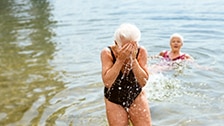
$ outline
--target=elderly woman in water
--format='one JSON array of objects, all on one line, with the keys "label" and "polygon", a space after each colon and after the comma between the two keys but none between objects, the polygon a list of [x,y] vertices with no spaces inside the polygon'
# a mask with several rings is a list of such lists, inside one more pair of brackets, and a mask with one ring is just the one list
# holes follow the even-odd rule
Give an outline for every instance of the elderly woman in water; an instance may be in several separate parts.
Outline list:
[{"label": "elderly woman in water", "polygon": [[170,46],[171,50],[169,51],[165,50],[167,51],[163,51],[158,54],[164,58],[164,59],[168,61],[183,60],[187,59],[191,59],[193,58],[189,55],[185,53],[183,53],[182,54],[181,49],[183,45],[183,38],[180,34],[176,33],[174,33],[174,34],[170,36]]},{"label": "elderly woman in water", "polygon": [[[180,34],[176,33],[175,33],[170,36],[169,45],[170,43],[170,50],[166,50],[159,53],[159,56],[161,59],[162,57],[162,62],[161,62],[158,64],[151,65],[149,69],[152,72],[150,73],[155,73],[164,71],[174,69],[172,68],[177,68],[177,65],[179,69],[179,67],[184,65],[184,62],[181,61],[188,61],[192,62],[193,60],[193,59],[190,55],[186,53],[182,53],[181,50],[182,47],[184,42],[183,38]],[[154,58],[158,57],[158,55],[153,57],[151,58]]]},{"label": "elderly woman in water", "polygon": [[114,38],[114,45],[109,46],[103,49],[101,53],[102,73],[102,78],[104,85],[104,91],[106,110],[107,118],[110,126],[129,126],[129,121],[135,126],[151,126],[151,120],[150,111],[147,99],[145,92],[142,88],[146,85],[149,75],[147,64],[147,52],[145,48],[138,45],[141,35],[140,31],[135,25],[131,24],[123,24],[115,31]]}]

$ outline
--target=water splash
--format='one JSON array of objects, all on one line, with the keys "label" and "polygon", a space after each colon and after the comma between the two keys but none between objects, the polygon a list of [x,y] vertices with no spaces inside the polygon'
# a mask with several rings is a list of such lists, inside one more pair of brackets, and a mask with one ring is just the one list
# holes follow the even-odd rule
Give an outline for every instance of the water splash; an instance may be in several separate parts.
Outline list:
[{"label": "water splash", "polygon": [[131,56],[129,57],[129,61],[125,64],[124,69],[123,76],[122,74],[121,80],[123,80],[125,76],[127,76],[130,72],[132,70],[133,62],[134,62]]},{"label": "water splash", "polygon": [[151,75],[149,81],[147,83],[147,87],[146,85],[145,89],[148,93],[147,92],[149,100],[152,101],[157,101],[172,100],[173,97],[180,97],[182,95],[181,88],[182,88],[180,84],[182,82],[176,78],[172,78],[165,76],[161,73],[157,74],[155,74]]},{"label": "water splash", "polygon": [[191,64],[186,60],[166,61],[168,60],[166,60],[160,56],[151,56],[150,58],[149,56],[150,63],[154,63],[153,65],[149,65],[149,68],[148,68],[151,74],[150,75],[148,83],[147,81],[147,85],[145,88],[147,91],[148,97],[152,102],[152,100],[157,101],[171,100],[175,97],[181,97],[183,94],[184,86],[182,85],[183,81],[179,78],[184,74],[185,69]]},{"label": "water splash", "polygon": [[149,66],[148,70],[149,68],[150,73],[154,74],[159,73],[172,72],[172,75],[176,77],[177,76],[178,76],[182,75],[185,69],[186,68],[192,63],[187,60],[179,60],[171,61],[167,60],[160,56],[150,56],[152,57],[148,57],[148,61],[153,65],[149,65]]}]

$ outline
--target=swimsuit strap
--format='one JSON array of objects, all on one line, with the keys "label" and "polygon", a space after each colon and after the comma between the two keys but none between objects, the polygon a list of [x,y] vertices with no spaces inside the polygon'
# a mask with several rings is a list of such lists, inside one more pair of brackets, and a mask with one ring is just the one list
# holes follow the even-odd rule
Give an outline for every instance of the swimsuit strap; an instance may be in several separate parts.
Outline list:
[{"label": "swimsuit strap", "polygon": [[138,57],[140,50],[140,48],[138,48],[138,51],[136,55],[136,59]]},{"label": "swimsuit strap", "polygon": [[114,62],[115,64],[116,58],[113,52],[111,47],[109,46],[107,47],[110,49],[113,60],[113,64]]},{"label": "swimsuit strap", "polygon": [[185,54],[183,54],[173,59],[170,59],[168,52],[169,51],[165,51],[163,55],[163,57],[173,61],[180,59],[182,60],[185,59]]},{"label": "swimsuit strap", "polygon": [[174,60],[178,60],[179,59],[183,60],[185,58],[185,54],[180,55],[182,56],[177,56],[179,57],[172,59]]},{"label": "swimsuit strap", "polygon": [[165,51],[163,55],[164,58],[169,58],[168,51]]}]

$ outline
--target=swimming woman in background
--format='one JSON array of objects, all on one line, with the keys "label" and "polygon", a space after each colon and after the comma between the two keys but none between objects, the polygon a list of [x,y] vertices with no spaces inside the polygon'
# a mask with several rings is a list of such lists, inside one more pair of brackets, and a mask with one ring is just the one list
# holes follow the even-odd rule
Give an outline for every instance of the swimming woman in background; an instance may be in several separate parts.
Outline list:
[{"label": "swimming woman in background", "polygon": [[156,73],[168,70],[171,70],[177,66],[185,65],[181,63],[183,62],[181,61],[188,61],[192,62],[194,60],[190,55],[186,53],[182,53],[181,50],[182,47],[184,42],[183,38],[180,34],[176,33],[175,33],[170,36],[169,44],[170,42],[170,50],[166,50],[159,53],[160,54],[153,57],[156,58],[160,58],[162,62],[161,62],[158,64],[150,65],[150,67],[149,69],[151,73]]},{"label": "swimming woman in background", "polygon": [[167,51],[163,51],[158,54],[161,56],[167,61],[183,60],[188,59],[194,59],[191,56],[185,53],[183,53],[182,54],[181,49],[183,45],[183,38],[180,34],[176,33],[175,32],[172,36],[171,34],[170,41],[170,46],[171,50],[169,51],[165,50]]},{"label": "swimming woman in background", "polygon": [[123,24],[115,31],[114,38],[114,45],[109,46],[103,49],[101,53],[102,73],[102,79],[104,83],[104,91],[106,110],[107,118],[110,126],[129,126],[129,119],[134,126],[151,126],[151,120],[150,111],[147,98],[146,93],[142,88],[147,84],[148,76],[149,78],[149,73],[147,65],[147,52],[145,48],[138,45],[141,35],[140,31],[135,25],[129,24]]}]

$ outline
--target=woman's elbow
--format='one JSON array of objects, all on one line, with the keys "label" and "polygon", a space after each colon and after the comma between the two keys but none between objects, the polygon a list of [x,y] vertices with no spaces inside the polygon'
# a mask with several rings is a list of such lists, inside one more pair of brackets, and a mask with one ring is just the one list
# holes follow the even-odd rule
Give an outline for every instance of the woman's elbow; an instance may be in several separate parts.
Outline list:
[{"label": "woman's elbow", "polygon": [[147,82],[148,82],[148,78],[143,78],[141,81],[141,85],[142,87],[146,86]]},{"label": "woman's elbow", "polygon": [[110,80],[106,79],[103,79],[104,86],[108,88],[111,86]]}]

